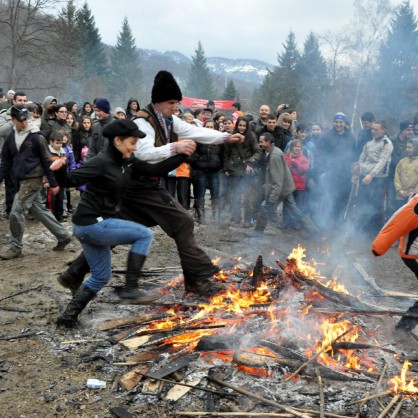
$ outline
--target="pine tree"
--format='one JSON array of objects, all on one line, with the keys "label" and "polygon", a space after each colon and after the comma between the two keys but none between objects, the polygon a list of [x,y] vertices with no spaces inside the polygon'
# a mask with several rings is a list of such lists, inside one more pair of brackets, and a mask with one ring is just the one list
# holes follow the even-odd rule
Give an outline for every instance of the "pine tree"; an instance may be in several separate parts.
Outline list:
[{"label": "pine tree", "polygon": [[142,78],[139,56],[133,35],[127,19],[126,17],[123,21],[121,31],[118,36],[116,45],[112,52],[111,60],[112,66],[112,94],[116,99],[126,101],[133,95],[137,98],[138,96]]},{"label": "pine tree", "polygon": [[298,66],[299,86],[300,94],[299,98],[301,105],[299,110],[303,113],[306,120],[322,120],[323,116],[322,111],[322,106],[325,100],[325,96],[329,86],[329,80],[326,63],[321,53],[317,37],[311,32],[305,41],[303,51]]},{"label": "pine tree", "polygon": [[95,77],[103,77],[108,75],[108,69],[107,60],[103,43],[102,43],[100,34],[96,26],[94,18],[86,2],[84,4],[77,14],[77,25],[80,36],[81,45],[80,54],[83,64],[83,74],[84,78]]},{"label": "pine tree", "polygon": [[257,101],[261,104],[268,104],[272,109],[276,109],[279,103],[290,103],[291,107],[298,107],[299,101],[298,89],[299,87],[298,66],[300,59],[300,53],[297,47],[295,34],[291,30],[283,46],[284,50],[282,54],[278,54],[278,65],[271,71],[266,76],[257,94]]},{"label": "pine tree", "polygon": [[237,98],[237,90],[233,81],[234,80],[228,80],[228,81],[223,94],[222,97],[223,100],[236,100]]},{"label": "pine tree", "polygon": [[192,97],[198,98],[209,99],[214,97],[214,93],[213,82],[212,78],[201,42],[198,42],[198,45],[195,51],[195,54],[192,58],[192,62],[191,67],[189,71],[189,75],[187,84],[186,89],[188,95]]},{"label": "pine tree", "polygon": [[386,114],[391,114],[398,119],[401,115],[409,112],[411,108],[415,105],[412,100],[414,93],[412,90],[414,85],[414,80],[417,75],[416,65],[418,57],[418,30],[416,17],[409,1],[405,1],[399,8],[392,20],[386,41],[382,43],[380,50],[378,84],[381,97],[382,110],[386,110]]}]

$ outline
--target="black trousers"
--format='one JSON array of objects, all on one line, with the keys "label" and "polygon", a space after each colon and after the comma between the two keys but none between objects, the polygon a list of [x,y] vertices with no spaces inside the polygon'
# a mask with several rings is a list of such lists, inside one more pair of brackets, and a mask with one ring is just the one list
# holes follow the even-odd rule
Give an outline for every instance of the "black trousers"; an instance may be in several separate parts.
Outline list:
[{"label": "black trousers", "polygon": [[[118,216],[123,219],[137,222],[149,227],[159,225],[175,242],[178,250],[185,281],[190,284],[209,278],[220,269],[211,263],[211,259],[197,244],[194,234],[194,221],[190,214],[172,197],[168,191],[152,181],[145,180],[143,181],[133,181],[124,193],[120,203],[120,210]],[[83,253],[69,266],[69,272],[77,276],[86,274],[89,269]]]},{"label": "black trousers", "polygon": [[[402,317],[396,326],[396,328],[407,329],[405,330],[412,331],[418,324],[418,318],[408,317]],[[405,265],[415,274],[418,280],[418,260],[414,259],[402,258]],[[418,301],[409,308],[407,312],[418,313]]]}]

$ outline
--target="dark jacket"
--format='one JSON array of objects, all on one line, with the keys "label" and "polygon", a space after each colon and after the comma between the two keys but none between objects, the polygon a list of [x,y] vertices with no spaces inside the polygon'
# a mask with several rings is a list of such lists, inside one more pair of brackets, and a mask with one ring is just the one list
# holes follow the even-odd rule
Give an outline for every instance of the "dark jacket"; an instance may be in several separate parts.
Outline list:
[{"label": "dark jacket", "polygon": [[73,224],[84,226],[92,224],[97,222],[99,218],[107,218],[116,217],[117,208],[120,198],[131,179],[139,179],[142,175],[151,176],[159,176],[175,168],[185,160],[186,156],[181,154],[177,155],[157,164],[149,164],[139,160],[133,156],[128,159],[123,159],[121,153],[113,146],[109,145],[106,150],[90,160],[74,171],[67,173],[67,186],[80,186],[86,183],[86,189],[82,196],[79,204],[73,218]]},{"label": "dark jacket", "polygon": [[243,143],[228,143],[224,145],[224,159],[223,170],[233,176],[241,176],[245,174],[245,170],[247,165],[257,169],[257,165],[261,158],[262,153],[260,147],[254,134],[251,131],[251,135],[246,138]]},{"label": "dark jacket", "polygon": [[84,146],[90,147],[91,143],[92,136],[92,132],[82,131],[77,129],[74,133],[72,143],[74,155],[76,163],[80,163],[82,159],[81,154],[81,152]]},{"label": "dark jacket", "polygon": [[192,167],[196,170],[203,171],[210,171],[214,172],[218,171],[222,168],[223,158],[223,145],[206,145],[197,143],[196,152],[191,156],[190,163]]},{"label": "dark jacket", "polygon": [[84,160],[87,161],[91,158],[97,155],[108,147],[108,139],[102,135],[103,129],[107,124],[115,120],[113,116],[109,114],[105,119],[95,121],[92,129],[92,133],[91,144],[88,152]]},{"label": "dark jacket", "polygon": [[270,133],[274,138],[274,145],[278,148],[284,151],[285,147],[285,141],[283,129],[282,131],[277,125],[273,131],[267,129],[267,126],[264,126],[259,132],[258,139],[265,133]]},{"label": "dark jacket", "polygon": [[65,120],[53,119],[49,119],[46,124],[41,125],[41,128],[46,136],[47,139],[49,140],[52,133],[55,132],[66,133],[68,136],[69,141],[71,141],[72,137],[72,131],[71,127],[67,124]]},{"label": "dark jacket", "polygon": [[46,175],[49,183],[51,187],[57,187],[57,182],[53,172],[49,170],[52,160],[46,140],[40,133],[29,133],[18,150],[15,141],[15,130],[13,129],[7,136],[2,151],[0,169],[0,182],[11,171],[18,180],[37,178]]}]

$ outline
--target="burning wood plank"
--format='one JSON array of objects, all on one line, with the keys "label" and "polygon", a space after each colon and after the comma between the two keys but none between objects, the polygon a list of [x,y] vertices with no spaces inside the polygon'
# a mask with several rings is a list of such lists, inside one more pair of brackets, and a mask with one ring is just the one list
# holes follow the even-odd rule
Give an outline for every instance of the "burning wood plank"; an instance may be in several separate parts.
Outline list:
[{"label": "burning wood plank", "polygon": [[251,280],[251,284],[253,288],[257,288],[262,277],[263,273],[263,259],[261,255],[259,255],[256,261],[253,271],[252,279]]},{"label": "burning wood plank", "polygon": [[106,331],[112,329],[130,325],[143,323],[161,319],[166,315],[144,314],[139,315],[131,316],[114,320],[108,320],[102,323],[98,328],[101,331]]},{"label": "burning wood plank", "polygon": [[[188,365],[192,361],[196,360],[200,355],[199,353],[194,353],[185,355],[179,357],[160,367],[160,365],[157,365],[147,374],[150,379],[158,378],[162,378]],[[159,368],[155,371],[155,367]]]}]

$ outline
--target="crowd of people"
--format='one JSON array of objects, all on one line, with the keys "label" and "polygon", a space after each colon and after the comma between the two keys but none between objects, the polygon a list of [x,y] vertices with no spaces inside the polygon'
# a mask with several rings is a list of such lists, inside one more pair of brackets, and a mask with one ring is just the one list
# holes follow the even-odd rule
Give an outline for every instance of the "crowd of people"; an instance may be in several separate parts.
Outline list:
[{"label": "crowd of people", "polygon": [[[107,97],[84,102],[80,109],[75,101],[60,103],[54,96],[47,96],[42,103],[28,101],[25,92],[11,90],[1,99],[0,126],[0,179],[5,185],[5,210],[10,226],[9,246],[0,252],[0,259],[7,260],[22,256],[24,230],[27,217],[31,216],[43,223],[58,240],[54,251],[63,251],[75,235],[82,245],[83,253],[57,278],[60,284],[72,292],[72,300],[57,320],[60,325],[73,326],[81,312],[111,278],[110,248],[123,243],[132,245],[127,262],[126,282],[120,293],[120,298],[147,304],[158,297],[138,289],[138,280],[152,241],[152,234],[148,228],[158,224],[176,243],[183,271],[185,290],[203,296],[213,295],[223,289],[211,279],[218,269],[194,239],[194,224],[217,223],[252,229],[251,236],[262,236],[269,222],[274,229],[332,235],[338,234],[349,224],[370,239],[380,231],[385,223],[418,189],[418,112],[413,119],[400,122],[398,135],[389,139],[386,123],[367,111],[361,116],[362,130],[355,134],[346,115],[340,112],[333,116],[328,129],[314,121],[299,122],[297,111],[282,103],[273,112],[267,104],[260,106],[258,116],[244,115],[239,102],[234,102],[232,110],[223,112],[216,109],[213,101],[209,100],[204,108],[193,105],[186,109],[181,109],[182,93],[171,73],[160,71],[155,77],[149,105],[141,107],[139,101],[131,98],[125,107],[112,107]],[[72,213],[72,233],[64,226]],[[78,206],[73,205],[75,189],[80,195]],[[208,189],[211,204],[205,201]]]}]

